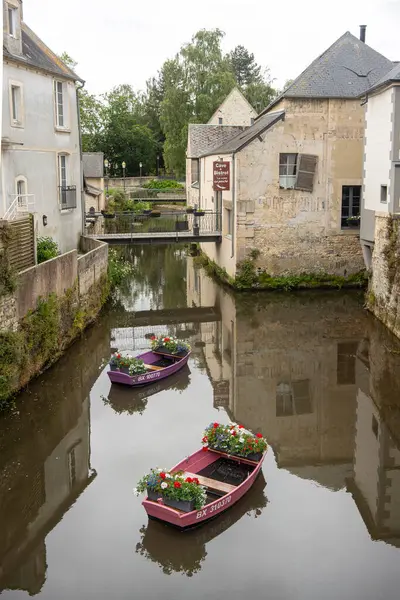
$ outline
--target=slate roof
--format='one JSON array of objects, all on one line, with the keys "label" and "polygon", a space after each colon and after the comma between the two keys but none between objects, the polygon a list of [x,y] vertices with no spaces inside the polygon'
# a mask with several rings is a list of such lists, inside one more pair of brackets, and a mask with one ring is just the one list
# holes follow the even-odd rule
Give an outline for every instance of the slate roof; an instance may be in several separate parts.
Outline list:
[{"label": "slate roof", "polygon": [[375,83],[372,87],[367,90],[369,92],[383,86],[392,82],[400,82],[400,62],[397,62],[393,68],[389,71]]},{"label": "slate roof", "polygon": [[284,119],[285,111],[275,111],[259,117],[252,126],[246,128],[246,130],[241,132],[223,144],[204,154],[206,156],[221,154],[226,154],[236,152],[240,150],[246,146],[257,137],[263,133],[277,122]]},{"label": "slate roof", "polygon": [[206,153],[219,146],[239,133],[246,129],[246,127],[240,126],[231,126],[202,124],[189,124],[188,135],[188,145],[187,158],[198,158]]},{"label": "slate roof", "polygon": [[19,63],[38,68],[52,74],[61,76],[74,81],[79,81],[83,83],[82,79],[61,61],[61,59],[48,48],[25,23],[21,23],[22,41],[22,56],[11,54],[5,46],[3,46],[4,58],[11,58]]},{"label": "slate roof", "polygon": [[88,178],[104,178],[104,155],[101,151],[97,153],[83,153],[82,157],[84,177]]},{"label": "slate roof", "polygon": [[285,97],[290,98],[295,97],[308,98],[356,98],[361,96],[393,67],[393,62],[374,50],[349,32],[348,31],[305,69],[284,92],[273,101],[261,114],[265,114],[269,110],[280,100]]}]

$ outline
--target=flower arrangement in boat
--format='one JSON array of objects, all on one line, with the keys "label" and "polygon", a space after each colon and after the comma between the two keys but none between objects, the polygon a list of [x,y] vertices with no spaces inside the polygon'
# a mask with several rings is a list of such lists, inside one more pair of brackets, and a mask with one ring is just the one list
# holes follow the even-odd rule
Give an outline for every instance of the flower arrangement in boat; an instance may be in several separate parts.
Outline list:
[{"label": "flower arrangement in boat", "polygon": [[190,350],[190,346],[189,344],[171,336],[151,336],[151,348],[156,351],[163,350],[167,350],[171,354],[187,354]]},{"label": "flower arrangement in boat", "polygon": [[230,454],[254,460],[259,460],[267,448],[267,443],[261,433],[254,434],[244,428],[244,426],[232,423],[226,425],[215,422],[209,425],[205,430],[202,440],[203,450],[214,449]]},{"label": "flower arrangement in boat", "polygon": [[110,360],[110,366],[119,369],[123,369],[128,370],[129,374],[132,376],[141,374],[146,373],[147,369],[145,365],[143,360],[134,357],[129,355],[124,356],[120,353],[116,352],[112,356]]},{"label": "flower arrangement in boat", "polygon": [[149,498],[161,503],[175,506],[181,503],[183,511],[188,504],[189,510],[200,509],[206,504],[206,493],[204,487],[200,485],[199,480],[195,477],[186,477],[182,471],[173,473],[162,469],[156,468],[142,478],[138,483],[134,493],[138,495],[143,492],[147,492]]}]

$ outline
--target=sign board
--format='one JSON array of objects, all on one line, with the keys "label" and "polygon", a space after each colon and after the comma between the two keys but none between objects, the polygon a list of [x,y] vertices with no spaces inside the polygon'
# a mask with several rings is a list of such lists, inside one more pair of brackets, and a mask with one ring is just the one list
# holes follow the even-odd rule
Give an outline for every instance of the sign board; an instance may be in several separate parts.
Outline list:
[{"label": "sign board", "polygon": [[230,162],[224,161],[213,161],[213,189],[216,191],[230,191]]}]

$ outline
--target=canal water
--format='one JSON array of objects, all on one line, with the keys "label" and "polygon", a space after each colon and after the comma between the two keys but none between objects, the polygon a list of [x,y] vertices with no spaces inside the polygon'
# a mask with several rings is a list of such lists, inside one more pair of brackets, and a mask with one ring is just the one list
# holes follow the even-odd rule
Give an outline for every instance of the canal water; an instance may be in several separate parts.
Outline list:
[{"label": "canal water", "polygon": [[[216,286],[181,248],[172,247],[134,248],[130,255],[136,270],[112,305],[54,367],[32,383],[18,398],[16,413],[0,420],[0,598],[15,600],[36,596],[43,600],[169,599],[174,600],[260,597],[275,600],[396,600],[400,590],[400,343],[363,309],[362,294],[345,292],[247,295],[235,295]],[[131,493],[138,479],[153,465],[168,468],[199,447],[203,428],[211,421],[233,421],[262,432],[271,446],[260,477],[247,495],[236,505],[208,525],[184,534],[148,520],[140,500]],[[191,343],[193,351],[188,368],[165,382],[135,391],[110,385],[106,363],[113,348],[137,352],[148,346],[149,333],[175,334]]]}]

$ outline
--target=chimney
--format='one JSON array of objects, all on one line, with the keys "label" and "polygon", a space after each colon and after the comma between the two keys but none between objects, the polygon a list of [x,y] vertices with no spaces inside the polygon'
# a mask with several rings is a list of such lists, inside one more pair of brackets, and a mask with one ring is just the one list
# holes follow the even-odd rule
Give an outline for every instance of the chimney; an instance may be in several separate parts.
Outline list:
[{"label": "chimney", "polygon": [[360,40],[365,43],[366,37],[366,25],[360,25]]}]

